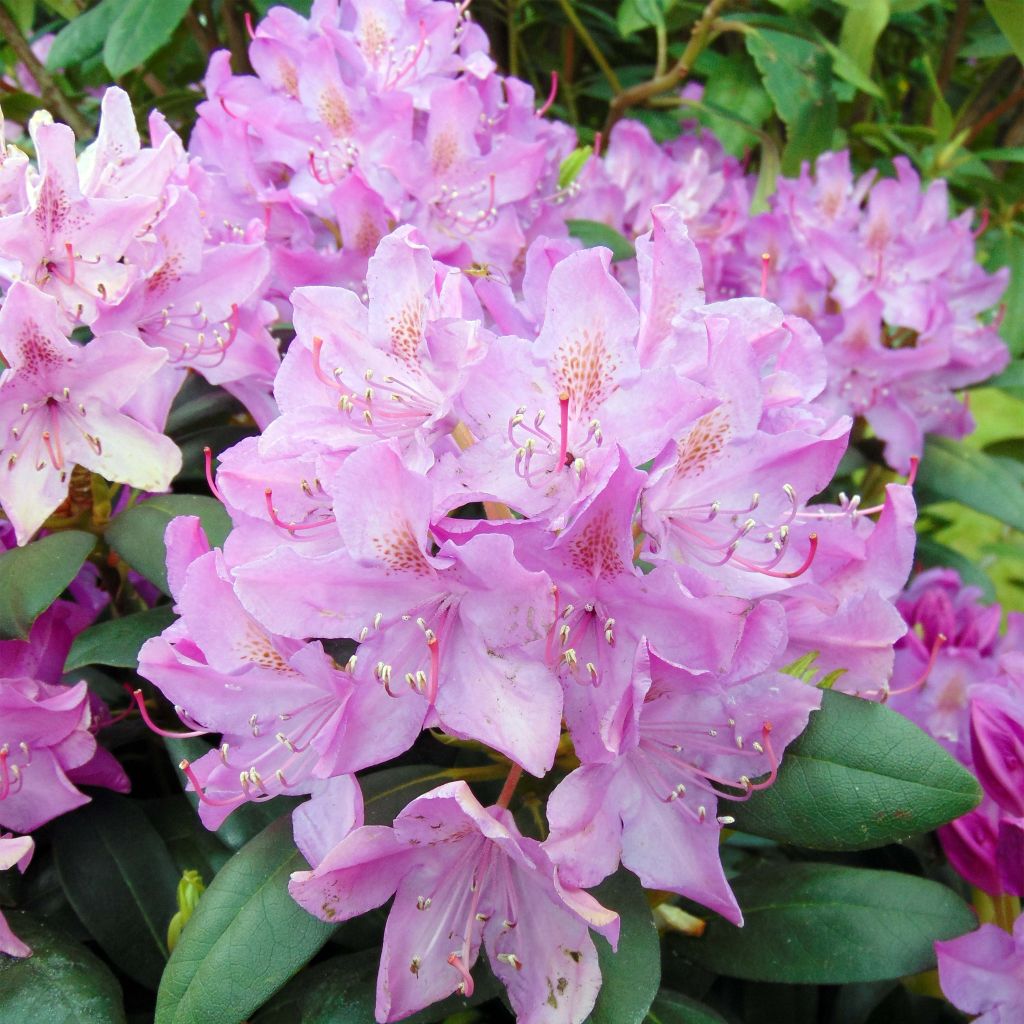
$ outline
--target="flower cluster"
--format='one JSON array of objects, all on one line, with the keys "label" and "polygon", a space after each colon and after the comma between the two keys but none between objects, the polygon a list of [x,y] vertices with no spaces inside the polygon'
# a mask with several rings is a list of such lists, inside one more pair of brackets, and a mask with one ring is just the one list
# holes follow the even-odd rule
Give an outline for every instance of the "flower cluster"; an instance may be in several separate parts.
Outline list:
[{"label": "flower cluster", "polygon": [[317,0],[308,20],[284,8],[274,8],[255,30],[249,52],[255,76],[232,76],[227,53],[215,54],[204,82],[208,96],[190,145],[218,185],[218,207],[233,224],[262,221],[275,258],[275,301],[286,302],[293,286],[342,281],[358,289],[379,240],[396,224],[415,224],[438,260],[463,267],[493,264],[512,275],[527,243],[541,233],[566,233],[558,204],[569,193],[559,185],[559,166],[576,144],[570,127],[538,117],[533,89],[524,82],[496,73],[483,30],[467,18],[468,5],[428,0],[394,0],[390,2]]},{"label": "flower cluster", "polygon": [[1008,281],[1006,270],[989,275],[976,262],[974,233],[969,211],[951,220],[945,181],[935,180],[922,192],[920,180],[905,157],[894,159],[896,178],[879,179],[873,170],[855,179],[847,152],[824,154],[795,179],[780,178],[768,212],[749,216],[751,189],[738,162],[726,156],[713,138],[692,135],[658,146],[639,122],[621,122],[614,127],[603,161],[591,161],[581,176],[582,193],[573,202],[573,214],[605,222],[628,236],[647,230],[651,205],[668,202],[681,212],[703,256],[709,299],[761,294],[789,313],[807,319],[821,335],[828,364],[828,385],[819,400],[831,411],[863,418],[885,445],[888,464],[904,473],[922,452],[925,432],[962,437],[974,428],[970,412],[953,392],[988,378],[1005,367],[1009,357],[994,325],[980,316],[996,304]]},{"label": "flower cluster", "polygon": [[212,187],[200,165],[189,161],[178,138],[155,113],[149,127],[154,146],[142,148],[129,99],[122,90],[109,89],[104,98],[98,139],[76,158],[73,132],[41,113],[29,125],[39,167],[32,167],[19,150],[0,145],[0,278],[8,285],[0,317],[0,352],[7,366],[0,377],[0,503],[24,544],[64,500],[73,468],[78,464],[107,478],[150,491],[166,490],[182,464],[179,451],[162,432],[170,404],[190,369],[234,393],[261,423],[275,415],[269,389],[280,358],[266,327],[276,312],[260,295],[269,266],[259,225],[238,234],[212,224],[204,208]]},{"label": "flower cluster", "polygon": [[[292,894],[311,911],[333,921],[353,916],[394,896],[378,985],[377,1018],[391,1021],[472,983],[471,968],[482,942],[522,1021],[582,1020],[592,1007],[600,977],[588,926],[615,936],[615,917],[584,893],[623,864],[647,886],[679,893],[742,921],[717,854],[724,806],[772,783],[783,750],[803,729],[821,691],[780,670],[811,651],[824,672],[867,673],[871,637],[890,654],[897,614],[881,590],[868,599],[857,581],[872,572],[898,592],[909,572],[915,514],[908,486],[892,485],[880,510],[807,504],[828,483],[847,444],[850,420],[826,415],[814,402],[825,383],[821,343],[810,328],[760,298],[704,305],[700,259],[677,210],[662,205],[638,246],[639,306],[615,279],[607,249],[565,250],[541,238],[526,253],[523,293],[502,286],[503,309],[522,332],[495,334],[477,292],[499,307],[494,283],[444,265],[411,226],[384,236],[367,266],[365,294],[321,285],[292,293],[296,334],[274,384],[281,415],[260,435],[224,453],[214,486],[235,524],[222,550],[210,550],[196,519],[178,519],[167,529],[168,577],[181,618],[140,652],[140,672],[160,689],[192,731],[220,734],[219,745],[186,769],[210,828],[245,802],[284,793],[313,794],[295,818],[296,839],[314,867],[293,877]],[[461,781],[415,799],[390,826],[364,825],[356,772],[403,754],[426,728],[475,744],[510,763],[510,779],[495,805],[485,808]],[[577,765],[551,792],[545,841],[523,835],[507,808],[520,772],[544,777],[570,741]],[[844,618],[863,622],[862,635],[840,628]],[[352,641],[351,654],[335,661],[338,640]]]},{"label": "flower cluster", "polygon": [[973,885],[994,896],[1003,893],[1024,896],[1024,803],[1021,798],[1024,757],[1024,614],[1009,612],[1006,632],[1000,633],[1002,610],[998,605],[982,606],[979,589],[963,585],[955,570],[937,569],[919,575],[898,602],[910,630],[897,646],[892,706],[912,719],[976,774],[986,795],[980,807],[938,830],[943,847],[955,869]]}]

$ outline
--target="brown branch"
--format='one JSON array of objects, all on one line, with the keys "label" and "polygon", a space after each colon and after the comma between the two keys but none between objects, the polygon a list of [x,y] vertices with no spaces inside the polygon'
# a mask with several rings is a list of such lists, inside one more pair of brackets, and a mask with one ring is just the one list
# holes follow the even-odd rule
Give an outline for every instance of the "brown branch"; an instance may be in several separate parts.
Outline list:
[{"label": "brown branch", "polygon": [[689,75],[693,65],[705,47],[715,25],[715,21],[728,0],[710,0],[701,16],[692,27],[690,40],[678,61],[665,73],[618,93],[612,101],[603,131],[603,138],[608,139],[612,128],[623,116],[628,109],[646,102],[652,97],[675,88]]},{"label": "brown branch", "polygon": [[4,38],[21,62],[26,66],[39,87],[41,97],[54,115],[71,127],[79,139],[89,139],[94,134],[90,125],[66,95],[61,91],[54,78],[32,50],[28,41],[3,3],[0,3],[0,37]]},{"label": "brown branch", "polygon": [[958,0],[949,35],[942,56],[937,76],[940,91],[945,92],[954,71],[957,57],[965,35],[968,24],[970,11],[970,0]]},{"label": "brown branch", "polygon": [[992,108],[973,125],[963,143],[964,147],[969,147],[981,132],[1005,113],[1016,110],[1018,106],[1024,99],[1024,84]]},{"label": "brown branch", "polygon": [[234,74],[245,74],[252,71],[248,53],[247,33],[244,24],[244,14],[241,9],[242,5],[235,0],[223,0],[222,12],[229,48],[232,55],[231,63]]}]

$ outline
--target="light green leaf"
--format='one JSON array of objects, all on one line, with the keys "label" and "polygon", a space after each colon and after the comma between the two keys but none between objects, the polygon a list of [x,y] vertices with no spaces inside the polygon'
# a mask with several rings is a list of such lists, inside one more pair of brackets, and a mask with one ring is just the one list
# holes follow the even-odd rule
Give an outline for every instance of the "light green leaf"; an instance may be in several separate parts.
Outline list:
[{"label": "light green leaf", "polygon": [[923,731],[900,714],[877,703],[826,690],[820,710],[812,713],[807,730],[787,748],[775,785],[729,807],[738,830],[813,849],[852,850],[882,846],[934,828],[972,810],[982,797],[975,778]]},{"label": "light green leaf", "polygon": [[985,4],[990,14],[1011,45],[1019,60],[1024,61],[1024,4],[1019,0],[985,0]]},{"label": "light green leaf", "polygon": [[52,604],[75,577],[95,545],[96,538],[91,534],[79,531],[61,531],[32,542],[25,546],[11,549],[0,553],[0,639],[26,639],[36,618]]},{"label": "light green leaf", "polygon": [[864,75],[870,76],[877,42],[889,21],[890,13],[890,0],[841,0],[847,8],[840,32],[839,48]]},{"label": "light green leaf", "polygon": [[118,14],[110,28],[103,49],[104,62],[111,75],[117,78],[141,65],[168,42],[190,8],[192,0],[122,0]]},{"label": "light green leaf", "polygon": [[611,249],[613,262],[635,258],[635,248],[631,242],[614,229],[602,223],[588,220],[568,219],[566,223],[570,235],[578,239],[587,247],[603,246]]}]

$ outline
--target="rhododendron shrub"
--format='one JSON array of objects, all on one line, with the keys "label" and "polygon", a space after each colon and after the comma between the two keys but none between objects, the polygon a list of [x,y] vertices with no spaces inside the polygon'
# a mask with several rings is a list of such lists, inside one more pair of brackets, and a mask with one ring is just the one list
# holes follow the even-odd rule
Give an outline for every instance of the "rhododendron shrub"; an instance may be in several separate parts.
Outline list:
[{"label": "rhododendron shrub", "polygon": [[[97,91],[95,136],[63,92],[0,140],[0,961],[0,1008],[41,1020],[44,976],[83,1020],[153,1015],[158,1023],[325,1020],[516,1020],[538,1024],[748,1017],[756,982],[821,986],[820,1019],[840,1018],[857,985],[930,972],[953,1005],[998,1020],[1023,1006],[1015,923],[1024,889],[1024,670],[1021,621],[951,569],[924,567],[944,552],[942,499],[976,488],[975,507],[1014,523],[1020,469],[1004,445],[970,459],[927,433],[962,439],[974,426],[963,392],[1008,365],[998,326],[1007,271],[983,269],[972,212],[956,213],[943,179],[923,180],[905,158],[859,173],[850,151],[825,152],[777,182],[690,121],[659,142],[616,80],[609,122],[598,134],[578,130],[576,84],[554,73],[548,92],[502,71],[471,5],[438,0],[321,0],[234,21],[228,5],[191,10],[183,27],[205,40],[229,23],[231,49],[210,53],[188,142],[169,119],[173,96],[140,123],[129,89]],[[106,67],[130,72],[113,3]],[[15,82],[50,85],[26,40]],[[65,53],[102,5],[69,22],[49,52]],[[708,46],[721,0],[693,26],[690,47]],[[597,45],[569,3],[570,27],[593,57]],[[701,87],[687,84],[678,102],[703,110]]]}]

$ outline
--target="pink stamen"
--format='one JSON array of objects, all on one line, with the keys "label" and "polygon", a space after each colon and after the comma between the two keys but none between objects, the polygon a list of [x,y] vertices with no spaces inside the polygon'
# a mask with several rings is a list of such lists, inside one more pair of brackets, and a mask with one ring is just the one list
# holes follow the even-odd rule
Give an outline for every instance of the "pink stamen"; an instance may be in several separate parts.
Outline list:
[{"label": "pink stamen", "polygon": [[221,503],[225,504],[224,499],[215,482],[212,465],[212,449],[208,446],[204,446],[203,450],[205,463],[205,474],[209,489],[212,495]]},{"label": "pink stamen", "polygon": [[428,649],[430,653],[430,668],[426,693],[425,695],[429,705],[433,705],[436,699],[439,683],[439,643],[436,635],[430,637],[427,641]]},{"label": "pink stamen", "polygon": [[594,139],[593,150],[595,156],[600,157],[603,140],[602,132],[597,132]]},{"label": "pink stamen", "polygon": [[264,493],[266,506],[270,520],[276,526],[286,530],[291,534],[304,530],[308,530],[335,523],[337,518],[332,515],[314,522],[297,524],[293,522],[287,523],[280,519],[272,500],[272,488],[267,488]]},{"label": "pink stamen", "polygon": [[881,698],[880,703],[885,703],[890,697],[903,695],[913,691],[923,686],[927,680],[934,667],[938,654],[949,638],[940,632],[936,637],[931,650],[928,662],[919,677],[912,684],[897,690],[886,690],[872,692],[881,692]]},{"label": "pink stamen", "polygon": [[243,793],[235,797],[223,799],[210,797],[204,791],[198,778],[187,759],[183,759],[179,764],[179,769],[185,774],[201,801],[211,806],[231,806],[246,800]]},{"label": "pink stamen", "polygon": [[204,730],[181,732],[174,732],[166,730],[156,724],[151,718],[145,705],[141,689],[130,690],[132,697],[139,709],[142,719],[150,730],[160,736],[172,738],[193,738],[210,734],[208,730]]},{"label": "pink stamen", "polygon": [[250,39],[255,39],[255,32],[251,12],[247,11],[244,14],[244,22]]},{"label": "pink stamen", "polygon": [[546,663],[551,664],[554,653],[553,648],[554,639],[558,625],[558,621],[560,613],[560,595],[557,585],[552,584],[551,591],[554,601],[554,617],[553,622],[548,632],[546,643],[546,650],[545,659]]},{"label": "pink stamen", "polygon": [[747,788],[748,792],[766,789],[776,781],[779,764],[770,741],[770,734],[772,730],[772,722],[766,721],[762,728],[762,744],[769,759],[770,765],[770,771],[768,776],[764,781],[757,783],[748,783]]},{"label": "pink stamen", "polygon": [[65,243],[65,247],[69,263],[69,276],[66,283],[72,286],[75,282],[75,261],[72,242]]},{"label": "pink stamen", "polygon": [[771,266],[772,258],[770,253],[764,252],[761,256],[761,270],[760,297],[766,298],[767,296],[769,271]]},{"label": "pink stamen", "polygon": [[474,982],[472,977],[459,955],[453,952],[448,958],[447,962],[459,972],[463,979],[463,995],[470,997],[474,990]]},{"label": "pink stamen", "polygon": [[979,225],[972,233],[974,239],[977,240],[988,228],[990,220],[990,212],[988,207],[984,207],[981,212]]},{"label": "pink stamen", "polygon": [[42,440],[47,450],[52,466],[59,471],[63,468],[63,459],[59,447],[59,442],[58,440],[56,451],[49,431],[42,431]]},{"label": "pink stamen", "polygon": [[816,554],[818,543],[817,534],[813,533],[808,537],[810,546],[807,556],[801,566],[795,570],[787,572],[782,572],[760,567],[744,559],[733,556],[736,563],[746,568],[772,578],[785,579],[792,579],[798,577],[808,570]]},{"label": "pink stamen", "polygon": [[551,71],[551,87],[547,98],[543,105],[536,112],[536,116],[541,117],[550,109],[557,95],[559,79],[557,70]]},{"label": "pink stamen", "polygon": [[391,87],[397,86],[401,79],[413,69],[418,62],[426,44],[426,28],[424,20],[419,20],[419,26],[420,38],[416,49],[410,59],[403,68],[396,76],[391,83]]},{"label": "pink stamen", "polygon": [[227,115],[233,119],[239,119],[239,115],[232,112],[228,106],[223,96],[219,97],[219,102],[222,108]]},{"label": "pink stamen", "polygon": [[907,477],[906,486],[913,487],[919,469],[920,459],[918,456],[910,456],[910,470]]},{"label": "pink stamen", "polygon": [[311,172],[315,180],[320,184],[326,186],[332,184],[330,177],[321,177],[316,164],[315,153],[311,148],[308,155],[309,164]]},{"label": "pink stamen", "polygon": [[9,753],[6,747],[0,749],[0,800],[6,799],[10,792],[10,772],[7,762]]},{"label": "pink stamen", "polygon": [[324,372],[321,364],[322,354],[322,350],[324,342],[322,338],[315,336],[312,340],[313,370],[316,376],[321,382],[333,389],[345,393],[338,380]]},{"label": "pink stamen", "polygon": [[560,419],[560,447],[557,462],[557,468],[560,469],[565,466],[568,449],[569,407],[570,394],[566,391],[562,391],[559,395]]}]

